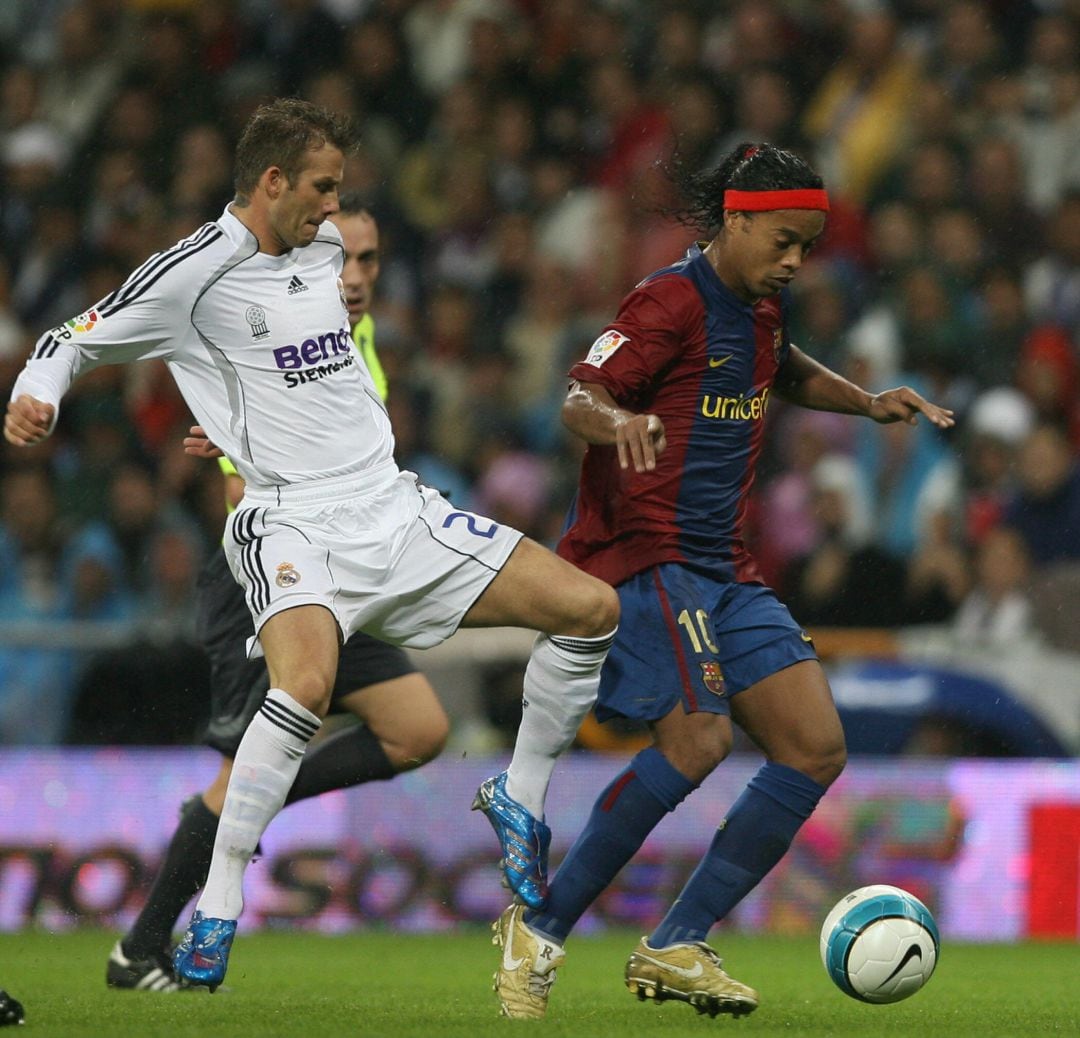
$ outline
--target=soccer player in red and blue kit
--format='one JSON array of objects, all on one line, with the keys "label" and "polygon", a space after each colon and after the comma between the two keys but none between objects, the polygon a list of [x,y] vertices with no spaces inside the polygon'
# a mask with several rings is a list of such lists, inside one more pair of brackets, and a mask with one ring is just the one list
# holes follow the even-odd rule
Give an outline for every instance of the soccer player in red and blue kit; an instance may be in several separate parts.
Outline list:
[{"label": "soccer player in red and blue kit", "polygon": [[547,889],[544,853],[550,835],[542,821],[547,779],[530,739],[529,713],[556,710],[557,704],[528,701],[510,769],[482,786],[477,799],[502,839],[506,877],[519,897],[493,927],[503,952],[495,983],[504,1015],[543,1017],[564,941],[579,918],[662,820],[729,754],[734,720],[761,750],[767,760],[723,819],[698,867],[656,930],[636,947],[626,966],[626,984],[638,997],[687,1001],[701,1012],[743,1014],[757,1008],[757,992],[727,975],[705,936],[774,867],[845,763],[844,737],[828,684],[809,637],[763,581],[744,541],[746,507],[772,395],[812,409],[868,416],[879,423],[925,419],[945,430],[953,417],[906,386],[873,395],[818,364],[787,340],[788,285],[825,226],[828,200],[820,177],[798,156],[766,144],[742,144],[720,166],[689,181],[687,217],[698,226],[717,228],[711,240],[692,247],[682,260],[649,276],[625,298],[617,315],[570,374],[573,381],[562,412],[565,425],[587,442],[578,492],[558,554],[617,587],[623,619],[602,675],[596,712],[601,720],[620,716],[647,722],[654,738],[599,795],[588,821]]}]

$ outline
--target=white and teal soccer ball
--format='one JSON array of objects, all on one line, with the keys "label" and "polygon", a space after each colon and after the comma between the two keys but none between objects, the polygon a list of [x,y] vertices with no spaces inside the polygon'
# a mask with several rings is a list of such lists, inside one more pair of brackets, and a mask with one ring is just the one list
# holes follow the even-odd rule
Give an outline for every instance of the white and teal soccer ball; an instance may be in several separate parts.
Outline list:
[{"label": "white and teal soccer ball", "polygon": [[940,952],[939,932],[931,913],[919,899],[899,888],[881,884],[862,887],[843,897],[828,914],[822,928],[820,942],[822,961],[830,977],[845,994],[867,1003],[891,1003],[905,999],[923,987],[933,974]]}]

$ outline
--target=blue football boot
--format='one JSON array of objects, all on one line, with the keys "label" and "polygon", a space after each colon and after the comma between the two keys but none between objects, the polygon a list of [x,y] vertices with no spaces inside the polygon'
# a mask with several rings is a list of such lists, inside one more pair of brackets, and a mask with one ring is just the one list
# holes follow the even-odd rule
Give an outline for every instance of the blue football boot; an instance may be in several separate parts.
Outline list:
[{"label": "blue football boot", "polygon": [[191,985],[206,986],[212,994],[222,982],[227,969],[228,957],[236,931],[237,921],[204,917],[201,911],[195,911],[184,937],[173,953],[173,965],[177,977]]},{"label": "blue football boot", "polygon": [[545,823],[537,819],[522,805],[510,797],[506,791],[507,776],[504,772],[481,783],[471,807],[485,814],[499,839],[502,855],[501,865],[504,876],[504,884],[528,907],[538,911],[544,907],[548,893],[547,872],[551,830]]}]

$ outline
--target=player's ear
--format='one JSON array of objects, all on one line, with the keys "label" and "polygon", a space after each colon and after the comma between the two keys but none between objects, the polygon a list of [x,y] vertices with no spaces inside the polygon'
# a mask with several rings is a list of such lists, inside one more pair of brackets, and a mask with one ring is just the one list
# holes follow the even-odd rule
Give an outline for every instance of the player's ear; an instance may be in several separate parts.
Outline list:
[{"label": "player's ear", "polygon": [[260,178],[259,184],[271,199],[277,199],[288,185],[287,179],[281,168],[276,166],[271,166],[264,171]]},{"label": "player's ear", "polygon": [[723,228],[725,232],[730,233],[736,230],[739,224],[743,222],[746,214],[736,210],[725,209],[723,212]]}]

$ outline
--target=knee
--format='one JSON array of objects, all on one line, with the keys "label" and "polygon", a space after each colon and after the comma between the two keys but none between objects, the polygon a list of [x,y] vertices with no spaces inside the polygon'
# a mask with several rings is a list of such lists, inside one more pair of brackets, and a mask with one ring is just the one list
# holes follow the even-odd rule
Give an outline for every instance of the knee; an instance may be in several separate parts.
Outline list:
[{"label": "knee", "polygon": [[275,684],[299,704],[319,717],[324,718],[329,710],[333,685],[333,675],[328,680],[325,676],[315,673],[305,673]]},{"label": "knee", "polygon": [[839,742],[821,746],[803,757],[800,762],[791,766],[805,774],[826,789],[833,784],[842,772],[847,762],[846,746],[841,738]]},{"label": "knee", "polygon": [[710,728],[709,730],[675,740],[659,741],[658,747],[670,763],[686,778],[699,785],[730,754],[732,747],[732,734],[730,729]]},{"label": "knee", "polygon": [[445,747],[450,731],[449,721],[444,714],[439,717],[427,719],[423,726],[417,728],[404,748],[404,752],[401,770],[410,770],[427,763],[439,756]]},{"label": "knee", "polygon": [[436,758],[445,747],[450,731],[450,725],[445,713],[439,711],[415,717],[405,730],[399,730],[396,736],[387,736],[384,732],[378,735],[391,762],[398,772],[413,770]]},{"label": "knee", "polygon": [[820,770],[820,776],[815,779],[823,786],[828,787],[838,778],[846,766],[847,760],[846,745],[842,742],[837,746],[832,748],[821,756],[818,766]]},{"label": "knee", "polygon": [[611,586],[597,579],[588,578],[577,592],[572,629],[561,633],[583,637],[601,637],[613,631],[618,624],[620,611],[618,595]]}]

